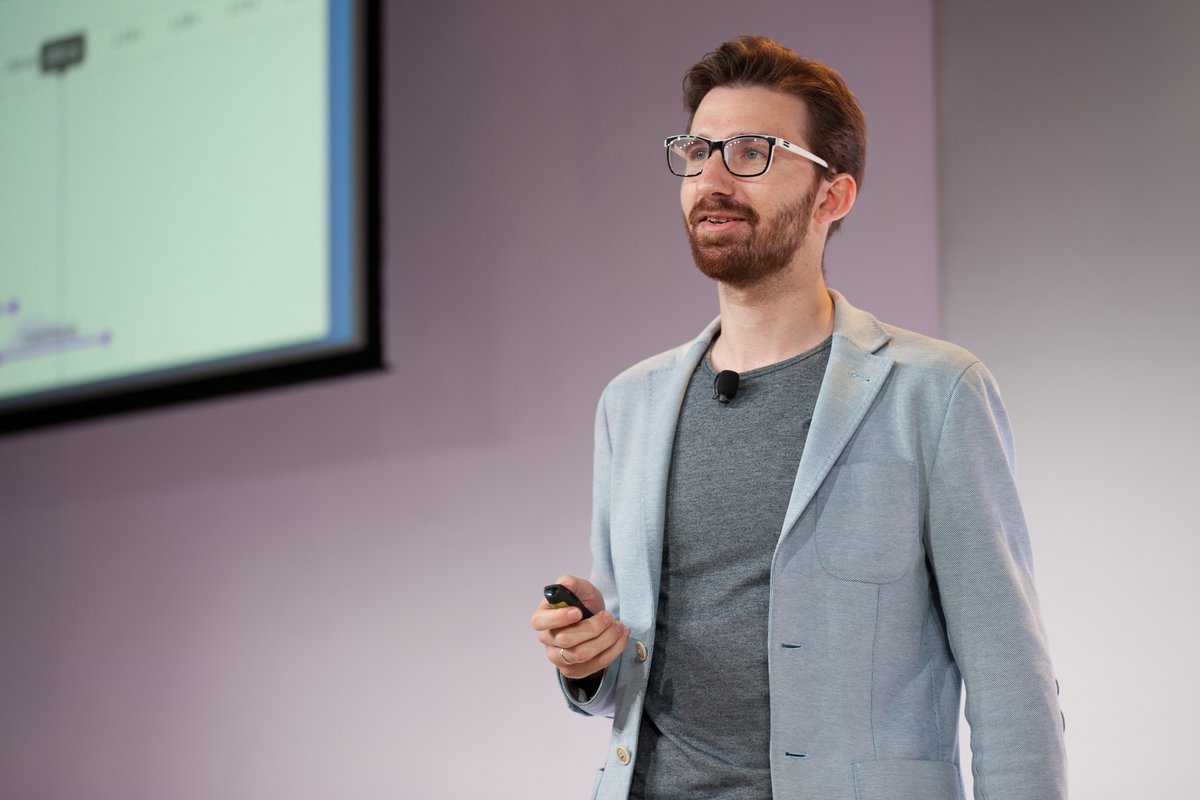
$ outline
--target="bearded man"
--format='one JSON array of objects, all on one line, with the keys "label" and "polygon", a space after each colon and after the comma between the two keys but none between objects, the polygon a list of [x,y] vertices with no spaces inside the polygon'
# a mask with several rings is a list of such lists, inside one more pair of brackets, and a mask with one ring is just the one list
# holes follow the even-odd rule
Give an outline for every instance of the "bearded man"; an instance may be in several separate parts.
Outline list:
[{"label": "bearded man", "polygon": [[720,316],[692,342],[631,367],[607,386],[596,414],[592,578],[560,577],[594,615],[541,603],[531,618],[572,709],[613,718],[612,742],[594,794],[602,798],[813,798],[817,800],[957,800],[962,797],[957,728],[963,682],[973,750],[974,794],[981,800],[1048,800],[1066,797],[1064,726],[1036,599],[1028,535],[1014,486],[1011,432],[994,382],[984,365],[962,348],[881,323],[825,286],[824,246],[854,205],[865,163],[865,122],[856,100],[836,72],[761,37],[746,37],[722,45],[691,68],[684,81],[689,132],[665,139],[668,167],[680,178],[684,221],[696,265],[717,282]]}]

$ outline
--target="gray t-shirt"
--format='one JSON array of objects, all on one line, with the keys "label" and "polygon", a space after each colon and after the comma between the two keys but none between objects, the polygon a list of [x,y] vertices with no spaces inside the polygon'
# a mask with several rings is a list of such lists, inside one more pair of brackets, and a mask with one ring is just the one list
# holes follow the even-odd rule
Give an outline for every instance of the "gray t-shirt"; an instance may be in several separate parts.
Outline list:
[{"label": "gray t-shirt", "polygon": [[772,797],[769,761],[770,721],[767,651],[770,567],[828,359],[830,339],[810,351],[780,363],[743,373],[737,394],[727,406],[713,398],[715,374],[707,356],[693,374],[681,410],[672,452],[654,652],[640,731],[630,798],[650,800],[720,798],[724,800],[761,800]]}]

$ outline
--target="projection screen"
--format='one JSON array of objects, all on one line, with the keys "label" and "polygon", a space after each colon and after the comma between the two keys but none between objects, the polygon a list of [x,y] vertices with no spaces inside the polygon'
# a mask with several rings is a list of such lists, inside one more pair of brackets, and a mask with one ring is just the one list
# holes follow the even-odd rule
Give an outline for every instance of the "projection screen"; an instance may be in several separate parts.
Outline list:
[{"label": "projection screen", "polygon": [[379,312],[376,5],[352,0],[0,0],[0,431],[381,367]]}]

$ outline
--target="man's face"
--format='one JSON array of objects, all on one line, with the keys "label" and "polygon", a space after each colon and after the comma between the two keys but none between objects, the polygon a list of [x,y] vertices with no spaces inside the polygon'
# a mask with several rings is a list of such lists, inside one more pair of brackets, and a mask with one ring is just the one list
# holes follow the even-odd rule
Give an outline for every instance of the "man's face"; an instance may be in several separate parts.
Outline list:
[{"label": "man's face", "polygon": [[[768,173],[754,178],[739,178],[730,174],[716,151],[700,175],[682,179],[681,200],[685,225],[696,265],[704,275],[732,286],[749,286],[789,266],[806,240],[814,201],[821,184],[819,168],[802,157],[777,147]],[[711,90],[701,102],[693,118],[690,133],[719,141],[742,133],[774,135],[810,149],[805,137],[806,113],[804,102],[795,96],[764,87],[718,88]]]}]

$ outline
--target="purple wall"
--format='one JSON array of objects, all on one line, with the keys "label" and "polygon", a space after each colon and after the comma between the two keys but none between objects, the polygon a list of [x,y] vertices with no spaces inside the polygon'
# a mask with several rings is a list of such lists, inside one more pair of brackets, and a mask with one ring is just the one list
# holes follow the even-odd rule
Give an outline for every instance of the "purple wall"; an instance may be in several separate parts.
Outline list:
[{"label": "purple wall", "polygon": [[[745,32],[763,32],[842,70],[867,110],[872,142],[866,190],[827,259],[830,284],[891,322],[935,333],[938,325],[931,4],[874,0],[806,6],[793,3],[466,3],[388,5],[386,16],[386,311],[390,372],[37,432],[0,440],[0,796],[63,798],[579,797],[602,758],[608,723],[574,717],[564,709],[527,621],[541,585],[564,571],[586,572],[591,422],[595,399],[609,377],[631,362],[693,336],[716,312],[715,291],[691,266],[679,218],[676,181],[664,169],[660,140],[684,126],[678,86],[684,69],[720,41]],[[430,137],[460,154],[453,168],[434,170],[421,155]]]}]

